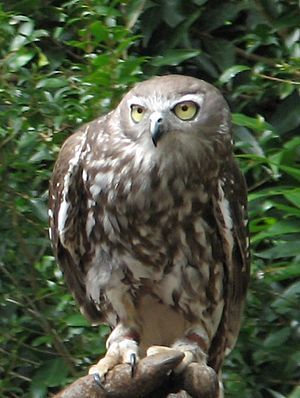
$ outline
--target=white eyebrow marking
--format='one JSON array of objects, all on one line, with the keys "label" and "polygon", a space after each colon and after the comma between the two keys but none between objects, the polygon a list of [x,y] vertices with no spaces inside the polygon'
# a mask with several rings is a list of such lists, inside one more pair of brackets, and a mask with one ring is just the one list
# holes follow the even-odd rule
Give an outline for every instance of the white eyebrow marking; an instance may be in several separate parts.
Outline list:
[{"label": "white eyebrow marking", "polygon": [[129,108],[133,105],[139,105],[152,112],[158,111],[156,112],[164,111],[170,109],[173,102],[172,102],[163,96],[160,95],[154,92],[153,94],[147,97],[140,97],[134,96],[127,101]]},{"label": "white eyebrow marking", "polygon": [[177,104],[181,102],[187,101],[191,101],[196,103],[197,104],[201,107],[204,101],[204,94],[188,94],[184,95],[172,103],[171,107],[173,107]]},{"label": "white eyebrow marking", "polygon": [[175,100],[171,100],[166,98],[162,95],[157,95],[157,93],[153,93],[153,95],[146,97],[132,96],[127,102],[129,109],[133,105],[139,105],[143,107],[152,111],[163,111],[175,108],[176,103],[177,104],[184,101],[191,101],[196,103],[200,108],[204,101],[204,94],[186,94],[179,97]]},{"label": "white eyebrow marking", "polygon": [[145,104],[145,100],[141,97],[132,96],[132,98],[130,98],[127,102],[130,108],[133,105],[140,105],[144,106]]}]

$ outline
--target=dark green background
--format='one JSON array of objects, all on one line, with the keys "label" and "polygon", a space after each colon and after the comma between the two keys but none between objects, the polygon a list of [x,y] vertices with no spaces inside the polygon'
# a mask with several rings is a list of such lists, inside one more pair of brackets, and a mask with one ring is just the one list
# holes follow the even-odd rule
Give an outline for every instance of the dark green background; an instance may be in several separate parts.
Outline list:
[{"label": "dark green background", "polygon": [[0,2],[0,173],[1,183],[0,206],[0,264],[1,276],[0,325],[0,397],[41,398],[57,390],[85,372],[104,350],[103,338],[108,328],[91,328],[82,317],[65,287],[62,276],[54,261],[47,234],[47,193],[49,177],[61,143],[79,125],[111,109],[131,84],[156,74],[183,73],[205,79],[219,87],[232,107],[237,155],[249,185],[249,205],[252,246],[252,276],[245,318],[237,347],[225,362],[224,375],[227,398],[300,398],[299,376],[300,352],[300,171],[299,167],[300,151],[300,54],[299,3],[295,0],[244,0],[240,1],[174,0],[82,1],[9,0]]}]

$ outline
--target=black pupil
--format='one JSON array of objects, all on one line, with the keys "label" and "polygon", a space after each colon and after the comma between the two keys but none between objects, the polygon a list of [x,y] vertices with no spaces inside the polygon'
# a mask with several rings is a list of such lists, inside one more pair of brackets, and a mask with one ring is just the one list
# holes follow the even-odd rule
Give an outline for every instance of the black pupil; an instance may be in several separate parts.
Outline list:
[{"label": "black pupil", "polygon": [[188,105],[182,105],[181,107],[182,111],[186,112],[188,109]]},{"label": "black pupil", "polygon": [[144,110],[140,107],[139,108],[138,106],[137,111],[140,115],[143,111]]}]

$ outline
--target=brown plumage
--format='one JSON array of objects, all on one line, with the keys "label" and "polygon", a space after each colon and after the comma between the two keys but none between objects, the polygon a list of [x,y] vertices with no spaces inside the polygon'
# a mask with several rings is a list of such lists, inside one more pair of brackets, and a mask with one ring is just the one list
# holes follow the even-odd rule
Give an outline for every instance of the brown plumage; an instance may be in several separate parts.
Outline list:
[{"label": "brown plumage", "polygon": [[153,345],[174,347],[185,352],[185,357],[178,371],[182,370],[192,362],[199,362],[212,367],[218,375],[226,352],[233,347],[239,331],[240,319],[248,281],[249,263],[246,220],[246,189],[243,177],[233,159],[230,114],[227,104],[219,91],[206,82],[188,76],[171,75],[155,78],[138,84],[126,94],[116,109],[108,114],[85,125],[64,143],[54,169],[50,190],[50,230],[55,253],[69,287],[85,315],[94,323],[106,322],[114,329],[108,341],[108,353],[90,372],[98,372],[102,378],[107,371],[118,363],[133,362],[149,348],[148,355],[164,349]]}]

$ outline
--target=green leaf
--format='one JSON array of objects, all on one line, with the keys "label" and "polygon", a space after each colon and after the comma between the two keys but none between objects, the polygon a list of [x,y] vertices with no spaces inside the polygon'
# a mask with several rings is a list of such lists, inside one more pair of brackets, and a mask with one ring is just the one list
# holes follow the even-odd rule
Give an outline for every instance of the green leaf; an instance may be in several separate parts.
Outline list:
[{"label": "green leaf", "polygon": [[285,257],[293,257],[299,255],[300,255],[300,246],[298,241],[286,241],[282,242],[275,242],[275,246],[258,253],[257,254],[259,257],[269,259],[275,259]]},{"label": "green leaf", "polygon": [[296,263],[280,264],[276,264],[272,267],[268,267],[264,269],[264,275],[266,279],[273,281],[283,281],[294,278],[299,278],[300,276],[300,262],[294,262]]},{"label": "green leaf", "polygon": [[41,68],[47,65],[49,65],[50,62],[49,61],[47,57],[44,53],[40,52],[39,51],[38,62],[38,66]]},{"label": "green leaf", "polygon": [[79,313],[68,316],[65,320],[68,326],[77,327],[81,327],[90,326],[90,323]]},{"label": "green leaf", "polygon": [[34,24],[32,20],[28,20],[27,22],[22,23],[19,29],[19,33],[24,36],[30,36],[32,34],[34,26]]},{"label": "green leaf", "polygon": [[32,50],[23,49],[14,54],[9,58],[7,62],[11,70],[16,71],[28,64],[32,59],[35,55],[35,52]]},{"label": "green leaf", "polygon": [[41,384],[50,387],[60,386],[63,385],[69,372],[68,368],[65,363],[61,358],[57,358],[51,360],[45,361],[43,365],[38,369],[34,376],[33,381],[34,385]]},{"label": "green leaf", "polygon": [[271,348],[273,349],[280,346],[286,342],[290,335],[291,331],[289,327],[286,327],[273,332],[265,339],[263,343],[264,347]]},{"label": "green leaf", "polygon": [[294,205],[299,208],[300,208],[300,189],[299,191],[295,190],[291,191],[293,192],[289,192],[284,194],[285,198],[291,202]]},{"label": "green leaf", "polygon": [[64,87],[68,85],[68,81],[66,78],[62,77],[58,78],[48,78],[40,80],[36,85],[37,88],[41,88],[54,89]]},{"label": "green leaf", "polygon": [[278,186],[276,187],[269,188],[265,189],[262,189],[256,192],[252,192],[248,194],[248,199],[250,202],[256,200],[256,199],[265,198],[272,196],[283,195],[283,196],[296,194],[297,196],[300,195],[300,188],[292,188],[288,186],[287,187],[283,186]]},{"label": "green leaf", "polygon": [[32,210],[36,217],[42,221],[43,222],[47,222],[48,220],[48,211],[47,207],[44,202],[40,199],[30,199],[29,203],[30,203]]},{"label": "green leaf", "polygon": [[163,19],[170,27],[174,28],[182,22],[185,18],[183,14],[181,9],[182,5],[182,1],[180,0],[170,0],[162,2],[162,6]]},{"label": "green leaf", "polygon": [[267,391],[271,394],[273,398],[285,398],[287,397],[283,395],[278,392],[275,391],[271,389],[267,389]]},{"label": "green leaf", "polygon": [[286,166],[280,164],[278,165],[279,169],[280,169],[284,171],[288,174],[290,175],[299,181],[300,181],[300,170],[292,167]]},{"label": "green leaf", "polygon": [[232,20],[240,11],[240,7],[238,3],[219,2],[214,4],[213,3],[211,7],[207,7],[206,12],[204,12],[200,20],[201,30],[211,32],[219,27],[224,25]]},{"label": "green leaf", "polygon": [[234,126],[234,134],[236,139],[238,139],[238,142],[236,143],[236,147],[241,148],[245,152],[252,153],[259,156],[264,156],[264,153],[263,146],[261,146],[259,142],[254,135],[250,131],[250,130],[242,126]]},{"label": "green leaf", "polygon": [[235,63],[235,49],[233,44],[231,41],[223,39],[219,39],[214,38],[214,39],[205,39],[205,45],[209,54],[210,54],[212,60],[217,66],[221,71],[230,67]]},{"label": "green leaf", "polygon": [[271,227],[266,228],[261,232],[252,237],[252,243],[255,243],[264,239],[278,236],[282,236],[286,234],[299,233],[300,233],[300,223],[296,221],[288,221],[282,220],[284,221],[279,221],[270,226]]},{"label": "green leaf", "polygon": [[288,395],[288,398],[300,398],[300,386],[296,386],[293,390],[291,394]]},{"label": "green leaf", "polygon": [[250,70],[250,67],[243,65],[234,65],[225,70],[219,78],[219,82],[223,84],[227,83],[232,79],[238,74],[242,72]]},{"label": "green leaf", "polygon": [[288,97],[278,105],[273,114],[271,121],[272,124],[280,134],[283,134],[294,129],[298,127],[300,123],[300,97],[297,91]]},{"label": "green leaf", "polygon": [[180,49],[177,49],[173,50],[169,50],[164,53],[164,55],[155,57],[150,61],[151,64],[156,67],[168,65],[175,66],[180,64],[186,60],[192,58],[196,57],[200,55],[200,50],[190,50]]},{"label": "green leaf", "polygon": [[21,35],[16,35],[18,36],[15,36],[11,43],[10,48],[11,51],[17,51],[23,47],[27,42],[27,38],[25,36]]},{"label": "green leaf", "polygon": [[37,347],[41,345],[47,344],[51,344],[53,341],[53,337],[48,335],[43,335],[45,336],[40,336],[32,341],[32,343],[31,343],[33,347]]},{"label": "green leaf", "polygon": [[268,130],[272,131],[274,129],[273,128],[270,124],[265,121],[263,117],[259,115],[255,118],[239,113],[233,113],[232,116],[233,123],[239,126],[242,126],[247,127],[255,131],[262,132]]},{"label": "green leaf", "polygon": [[275,300],[272,304],[272,307],[282,314],[284,314],[285,313],[287,309],[291,307],[291,305],[299,303],[300,297],[300,281],[296,281],[287,288],[281,293],[279,298]]},{"label": "green leaf", "polygon": [[296,208],[297,207],[288,206],[284,204],[282,204],[276,201],[269,201],[269,204],[273,206],[275,208],[283,211],[286,215],[287,216],[295,216],[300,218],[300,209]]},{"label": "green leaf", "polygon": [[89,25],[89,27],[91,32],[97,40],[99,42],[101,42],[107,40],[109,37],[109,32],[108,28],[104,24],[99,21],[96,21]]},{"label": "green leaf", "polygon": [[39,381],[36,382],[34,379],[30,386],[30,388],[31,398],[46,398],[47,392],[47,388],[45,384]]}]

